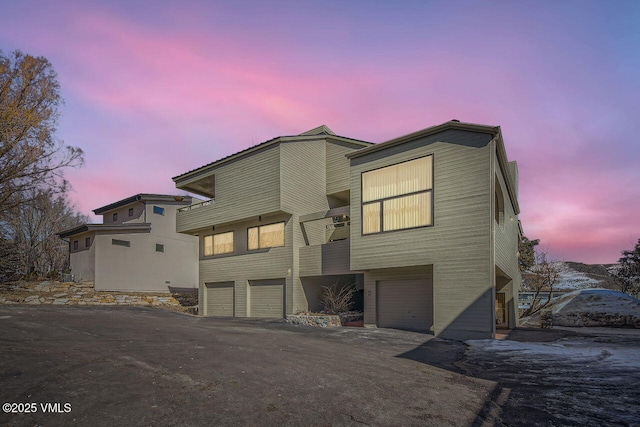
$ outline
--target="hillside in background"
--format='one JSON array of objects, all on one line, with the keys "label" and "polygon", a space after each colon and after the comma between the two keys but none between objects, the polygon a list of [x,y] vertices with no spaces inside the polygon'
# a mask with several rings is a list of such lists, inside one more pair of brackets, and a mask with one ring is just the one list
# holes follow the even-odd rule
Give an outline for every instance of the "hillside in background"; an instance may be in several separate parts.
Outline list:
[{"label": "hillside in background", "polygon": [[562,262],[561,273],[561,281],[557,288],[572,289],[580,289],[600,287],[600,288],[615,289],[615,284],[612,276],[610,275],[609,270],[614,264],[586,264],[578,262]]},{"label": "hillside in background", "polygon": [[[571,290],[593,288],[617,289],[612,277],[607,270],[616,264],[586,264],[578,262],[570,262],[572,261],[563,262],[559,261],[554,263],[560,271],[560,277],[553,290]],[[525,280],[529,273],[524,272],[523,277]]]}]

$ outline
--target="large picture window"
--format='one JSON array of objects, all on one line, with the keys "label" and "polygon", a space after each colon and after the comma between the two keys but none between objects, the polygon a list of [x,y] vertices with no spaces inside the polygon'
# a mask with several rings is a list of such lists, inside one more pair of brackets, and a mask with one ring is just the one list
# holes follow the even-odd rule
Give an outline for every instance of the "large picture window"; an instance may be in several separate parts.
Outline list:
[{"label": "large picture window", "polygon": [[228,253],[232,253],[234,249],[233,246],[233,231],[230,232],[222,233],[214,235],[204,236],[204,256],[209,256],[223,254]]},{"label": "large picture window", "polygon": [[433,156],[428,156],[367,172],[362,174],[362,234],[370,234],[433,225]]},{"label": "large picture window", "polygon": [[284,246],[284,222],[280,222],[278,223],[272,224],[248,228],[248,250],[253,250]]}]

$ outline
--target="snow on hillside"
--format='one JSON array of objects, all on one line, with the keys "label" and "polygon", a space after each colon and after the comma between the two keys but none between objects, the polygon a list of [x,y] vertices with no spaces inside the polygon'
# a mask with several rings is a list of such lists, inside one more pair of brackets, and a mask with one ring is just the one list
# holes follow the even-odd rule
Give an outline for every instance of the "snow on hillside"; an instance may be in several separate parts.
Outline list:
[{"label": "snow on hillside", "polygon": [[554,289],[561,290],[571,290],[593,288],[597,288],[602,286],[602,281],[589,277],[584,273],[571,268],[567,263],[559,261],[552,264],[557,267],[560,272],[560,276],[558,282],[554,285]]}]

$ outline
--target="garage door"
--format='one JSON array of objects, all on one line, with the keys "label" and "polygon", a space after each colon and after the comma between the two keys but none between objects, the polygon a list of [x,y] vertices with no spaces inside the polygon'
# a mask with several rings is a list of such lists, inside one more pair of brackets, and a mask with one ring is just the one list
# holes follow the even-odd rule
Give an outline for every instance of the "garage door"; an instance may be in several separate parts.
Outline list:
[{"label": "garage door", "polygon": [[206,294],[207,310],[206,312],[208,316],[234,316],[234,282],[226,282],[222,283],[206,283]]},{"label": "garage door", "polygon": [[432,281],[427,279],[417,280],[386,280],[377,282],[377,306],[378,326],[381,327],[401,329],[424,332],[429,332],[433,322],[433,312]]},{"label": "garage door", "polygon": [[284,279],[277,279],[279,280],[250,281],[250,317],[273,318],[282,318],[284,315]]}]

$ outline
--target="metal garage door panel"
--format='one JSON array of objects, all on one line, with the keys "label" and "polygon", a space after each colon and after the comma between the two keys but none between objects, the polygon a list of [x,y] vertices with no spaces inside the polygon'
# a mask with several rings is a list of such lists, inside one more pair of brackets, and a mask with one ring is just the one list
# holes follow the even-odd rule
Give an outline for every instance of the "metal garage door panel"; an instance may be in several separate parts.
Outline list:
[{"label": "metal garage door panel", "polygon": [[250,316],[264,318],[282,318],[284,315],[284,280],[274,280],[270,281],[252,281],[250,284]]},{"label": "metal garage door panel", "polygon": [[429,332],[433,324],[432,280],[420,279],[418,280],[386,280],[377,282],[377,304],[378,326],[383,327],[425,332]]},{"label": "metal garage door panel", "polygon": [[214,283],[206,284],[207,292],[207,316],[234,316],[234,282],[226,282],[224,283]]}]

